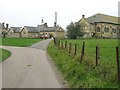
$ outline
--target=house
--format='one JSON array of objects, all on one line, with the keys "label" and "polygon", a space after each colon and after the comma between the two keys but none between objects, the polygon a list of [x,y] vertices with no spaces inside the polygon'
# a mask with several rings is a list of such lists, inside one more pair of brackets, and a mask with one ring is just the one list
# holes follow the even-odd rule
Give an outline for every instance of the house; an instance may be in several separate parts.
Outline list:
[{"label": "house", "polygon": [[8,31],[7,32],[7,37],[12,38],[20,38],[21,36],[21,31],[22,27],[10,27]]},{"label": "house", "polygon": [[54,37],[65,37],[65,30],[61,27],[57,25],[58,26],[54,25],[53,27],[48,27],[47,23],[40,25],[37,26],[37,30],[38,30],[40,34],[45,34],[52,35]]},{"label": "house", "polygon": [[0,22],[0,39],[2,36],[2,24]]},{"label": "house", "polygon": [[5,24],[3,21],[2,25],[0,22],[0,37],[4,37],[5,38],[7,34],[7,30],[9,29],[9,24],[6,24],[6,28],[4,24]]},{"label": "house", "polygon": [[5,28],[4,25],[4,23],[1,24],[0,22],[0,37],[16,38],[38,38],[42,35],[40,34],[45,34],[49,36],[52,35],[50,36],[57,37],[65,37],[65,32],[63,28],[55,24],[54,25],[53,27],[48,27],[47,23],[41,24],[43,25],[39,25],[36,27],[31,26],[17,27],[10,27],[10,29],[7,23]]},{"label": "house", "polygon": [[82,19],[81,19],[76,23],[81,26],[81,30],[84,34],[84,37],[88,38],[91,37],[95,37],[93,36],[100,38],[117,38],[118,35],[117,35],[120,30],[120,28],[118,22],[118,17],[112,16],[107,15],[98,13],[98,14],[93,15],[93,16],[86,18],[85,19],[85,15],[82,15]]},{"label": "house", "polygon": [[36,27],[28,26],[24,26],[22,29],[21,33],[21,37],[22,37],[35,38],[39,36],[39,33]]}]

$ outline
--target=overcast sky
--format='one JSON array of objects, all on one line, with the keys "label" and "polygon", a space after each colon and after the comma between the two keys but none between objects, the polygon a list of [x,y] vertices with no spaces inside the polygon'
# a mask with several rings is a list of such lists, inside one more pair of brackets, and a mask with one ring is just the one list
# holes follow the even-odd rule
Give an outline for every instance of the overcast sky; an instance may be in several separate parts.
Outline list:
[{"label": "overcast sky", "polygon": [[41,23],[42,18],[45,20],[43,21],[48,23],[48,26],[52,26],[54,25],[55,17],[55,12],[57,12],[57,20],[58,25],[62,26],[65,29],[68,24],[72,21],[75,22],[81,19],[81,17],[84,13],[85,17],[87,17],[91,16],[97,13],[100,13],[114,16],[118,16],[118,3],[120,0],[0,0],[0,22],[2,22],[9,23],[11,27],[12,26],[36,26]]}]

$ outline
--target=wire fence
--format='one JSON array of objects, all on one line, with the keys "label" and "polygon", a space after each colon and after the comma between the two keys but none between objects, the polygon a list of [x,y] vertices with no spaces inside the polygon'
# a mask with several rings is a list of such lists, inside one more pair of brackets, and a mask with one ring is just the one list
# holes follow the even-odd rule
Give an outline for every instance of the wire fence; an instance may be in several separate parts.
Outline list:
[{"label": "wire fence", "polygon": [[58,39],[54,38],[54,42],[55,44],[58,48],[63,50],[70,54],[70,55],[75,58],[80,62],[78,63],[82,63],[84,61],[85,64],[86,62],[86,65],[95,65],[96,67],[98,66],[99,68],[99,66],[103,69],[99,69],[99,72],[103,73],[104,78],[107,74],[111,74],[109,75],[112,79],[113,77],[113,72],[111,71],[114,71],[114,78],[118,77],[117,78],[119,83],[120,81],[120,60],[119,55],[118,46],[107,47],[103,46],[96,45],[96,47],[88,46],[84,45],[87,44],[83,41],[82,43],[73,43],[69,41],[61,39]]}]

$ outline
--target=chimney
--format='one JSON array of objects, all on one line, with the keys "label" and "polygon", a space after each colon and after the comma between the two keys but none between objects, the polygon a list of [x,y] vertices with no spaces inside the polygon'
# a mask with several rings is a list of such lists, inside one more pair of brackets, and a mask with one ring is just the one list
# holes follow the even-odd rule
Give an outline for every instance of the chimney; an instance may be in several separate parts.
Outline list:
[{"label": "chimney", "polygon": [[5,28],[4,23],[3,21],[2,25],[2,29],[4,29]]},{"label": "chimney", "polygon": [[55,20],[57,26],[57,12],[55,12]]},{"label": "chimney", "polygon": [[9,24],[6,24],[6,29],[10,28],[9,27]]},{"label": "chimney", "polygon": [[56,27],[56,22],[54,22],[54,27]]},{"label": "chimney", "polygon": [[44,27],[48,27],[46,22],[44,25]]},{"label": "chimney", "polygon": [[82,19],[85,19],[85,15],[82,15]]},{"label": "chimney", "polygon": [[44,20],[42,19],[41,23],[44,23]]}]

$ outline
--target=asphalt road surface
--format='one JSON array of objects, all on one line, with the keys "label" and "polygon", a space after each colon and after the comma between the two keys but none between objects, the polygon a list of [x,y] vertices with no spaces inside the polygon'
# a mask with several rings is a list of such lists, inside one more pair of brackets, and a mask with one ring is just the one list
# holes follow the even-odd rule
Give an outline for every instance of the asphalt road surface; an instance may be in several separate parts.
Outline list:
[{"label": "asphalt road surface", "polygon": [[[10,57],[3,62],[2,63],[2,88],[64,88],[66,87],[65,82],[57,70],[48,58],[48,56],[46,52],[46,49],[48,45],[51,40],[49,39],[40,42],[30,47],[19,47],[5,46],[1,46],[1,47],[6,49],[12,52],[12,53],[11,57]],[[1,67],[1,63],[0,65]]]}]

